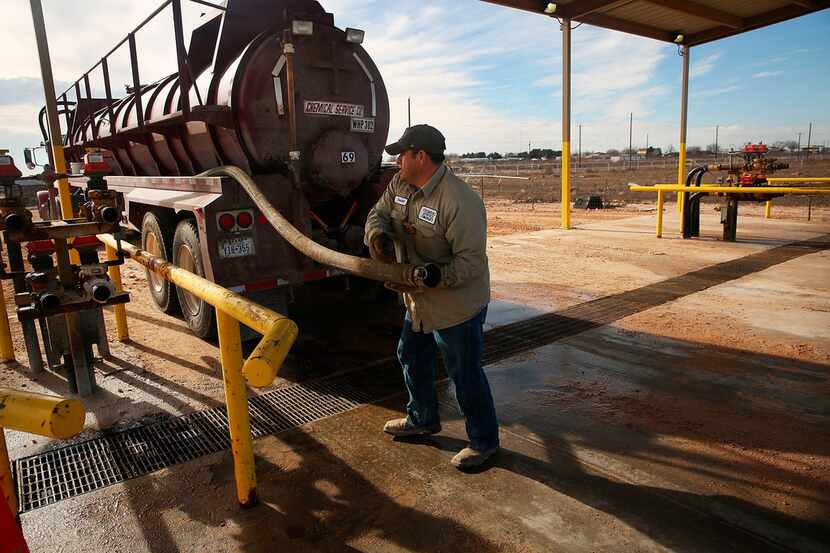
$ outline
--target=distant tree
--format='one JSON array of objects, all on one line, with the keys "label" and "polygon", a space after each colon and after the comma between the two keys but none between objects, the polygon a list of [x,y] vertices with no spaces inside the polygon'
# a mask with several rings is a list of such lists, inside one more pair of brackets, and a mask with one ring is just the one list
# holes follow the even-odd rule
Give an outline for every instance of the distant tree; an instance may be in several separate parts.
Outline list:
[{"label": "distant tree", "polygon": [[607,155],[612,156],[616,156],[620,155],[620,151],[612,148],[613,149],[608,149],[606,152]]},{"label": "distant tree", "polygon": [[717,153],[717,149],[720,148],[715,144],[713,143],[706,146],[706,152],[711,153]]},{"label": "distant tree", "polygon": [[487,158],[491,160],[495,160],[502,159],[502,155],[500,153],[496,152],[493,152],[489,154],[488,153]]},{"label": "distant tree", "polygon": [[778,149],[785,149],[791,151],[796,151],[798,148],[798,142],[794,140],[786,140],[784,141],[779,141],[772,145],[773,148]]},{"label": "distant tree", "polygon": [[698,146],[691,146],[687,147],[687,153],[689,154],[698,155],[702,152],[702,148]]},{"label": "distant tree", "polygon": [[483,159],[487,157],[487,154],[484,152],[468,152],[470,153],[466,153],[461,156],[462,159]]}]

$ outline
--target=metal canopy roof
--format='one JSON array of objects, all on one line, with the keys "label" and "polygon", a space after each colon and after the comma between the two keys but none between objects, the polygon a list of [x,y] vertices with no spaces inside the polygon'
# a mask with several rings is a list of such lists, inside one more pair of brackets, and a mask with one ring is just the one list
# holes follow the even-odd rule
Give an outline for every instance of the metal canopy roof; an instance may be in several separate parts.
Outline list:
[{"label": "metal canopy roof", "polygon": [[[680,33],[684,36],[683,45],[695,46],[808,14],[830,7],[830,0],[586,0],[562,0],[556,2],[555,17],[566,19],[673,43]],[[487,2],[541,14],[549,2],[540,0],[482,0]]]}]

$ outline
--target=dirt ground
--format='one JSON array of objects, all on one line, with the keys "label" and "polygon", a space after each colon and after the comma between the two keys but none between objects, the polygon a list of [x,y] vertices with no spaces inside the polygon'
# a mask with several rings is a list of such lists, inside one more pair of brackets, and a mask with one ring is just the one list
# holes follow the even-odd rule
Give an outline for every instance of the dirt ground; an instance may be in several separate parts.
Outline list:
[{"label": "dirt ground", "polygon": [[[558,162],[549,161],[495,162],[482,163],[475,161],[455,160],[450,165],[458,175],[470,174],[512,176],[519,176],[528,180],[470,177],[465,178],[479,193],[483,193],[486,199],[528,202],[559,202],[561,198],[561,183]],[[571,193],[573,199],[599,194],[606,204],[617,205],[652,201],[649,194],[629,191],[629,184],[648,185],[677,182],[677,169],[669,160],[644,161],[640,167],[627,168],[623,162],[612,164],[604,160],[587,161],[581,168],[573,161],[571,173]],[[768,176],[775,177],[817,177],[830,175],[830,159],[815,159],[800,161],[787,159],[791,168],[781,170]],[[810,197],[800,196],[787,196],[775,199],[776,204],[792,206],[830,206],[830,194]],[[725,172],[710,172],[703,177],[702,183],[715,183],[718,178],[726,176]],[[712,163],[713,159],[703,159],[698,162],[690,161],[690,166]]]}]

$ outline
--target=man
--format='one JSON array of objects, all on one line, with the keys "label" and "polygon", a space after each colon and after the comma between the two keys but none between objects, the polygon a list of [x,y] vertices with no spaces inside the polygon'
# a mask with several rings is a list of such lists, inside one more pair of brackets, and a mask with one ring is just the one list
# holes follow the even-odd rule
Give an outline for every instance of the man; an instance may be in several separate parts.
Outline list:
[{"label": "man", "polygon": [[[489,271],[486,253],[486,213],[482,199],[444,164],[445,138],[437,129],[426,124],[408,128],[399,141],[386,147],[386,152],[396,156],[400,171],[393,178],[384,194],[369,214],[364,239],[373,258],[384,261],[439,266],[441,279],[428,279],[423,287],[413,288],[387,285],[403,294],[407,312],[397,351],[409,396],[406,418],[389,420],[383,431],[397,437],[435,434],[441,431],[435,382],[437,350],[441,352],[447,372],[454,383],[456,398],[464,416],[470,445],[452,458],[452,464],[462,470],[481,465],[499,449],[499,431],[490,386],[481,365],[484,320],[490,296]],[[395,251],[395,258],[391,258],[391,245]]]}]

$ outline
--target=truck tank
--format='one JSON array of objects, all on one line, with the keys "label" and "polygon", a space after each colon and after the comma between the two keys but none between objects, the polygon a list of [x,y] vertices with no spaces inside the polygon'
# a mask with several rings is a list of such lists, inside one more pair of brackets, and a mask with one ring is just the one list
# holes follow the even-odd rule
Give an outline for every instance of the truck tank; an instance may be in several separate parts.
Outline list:
[{"label": "truck tank", "polygon": [[[236,165],[253,178],[267,200],[298,230],[326,248],[355,256],[366,256],[362,233],[368,212],[383,192],[394,170],[380,165],[389,127],[389,99],[379,70],[362,46],[363,31],[336,28],[333,17],[315,0],[231,0],[210,6],[186,42],[181,7],[186,0],[167,0],[57,99],[66,129],[64,145],[68,161],[80,161],[88,148],[103,149],[114,174],[106,179],[124,204],[128,223],[141,231],[141,248],[282,312],[291,287],[339,275],[291,246],[268,222],[241,187],[230,179],[200,175],[221,165]],[[149,291],[158,308],[169,314],[180,309],[193,332],[205,338],[216,332],[212,307],[148,272]],[[151,19],[172,14],[173,31],[167,52],[176,59],[179,71],[145,84],[153,68],[138,51],[135,36]],[[132,83],[124,98],[114,98],[108,70],[108,57],[125,44],[129,48]],[[89,80],[103,74],[105,97],[93,97]]]},{"label": "truck tank", "polygon": [[[334,27],[334,17],[313,0],[231,0],[225,3],[226,11],[211,10],[191,36],[185,72],[169,75],[141,88],[140,100],[135,93],[109,104],[102,99],[79,101],[67,146],[80,158],[84,148],[101,147],[114,152],[114,172],[124,176],[188,176],[224,164],[237,165],[252,174],[285,173],[293,151],[299,152],[303,190],[311,205],[346,197],[379,168],[389,126],[389,102],[383,80],[375,64],[357,40],[363,40],[360,32]],[[288,32],[293,46],[293,98],[289,98],[289,70],[284,45]],[[181,90],[184,77],[192,111],[184,116]],[[296,147],[291,149],[291,102],[296,114]]]}]

